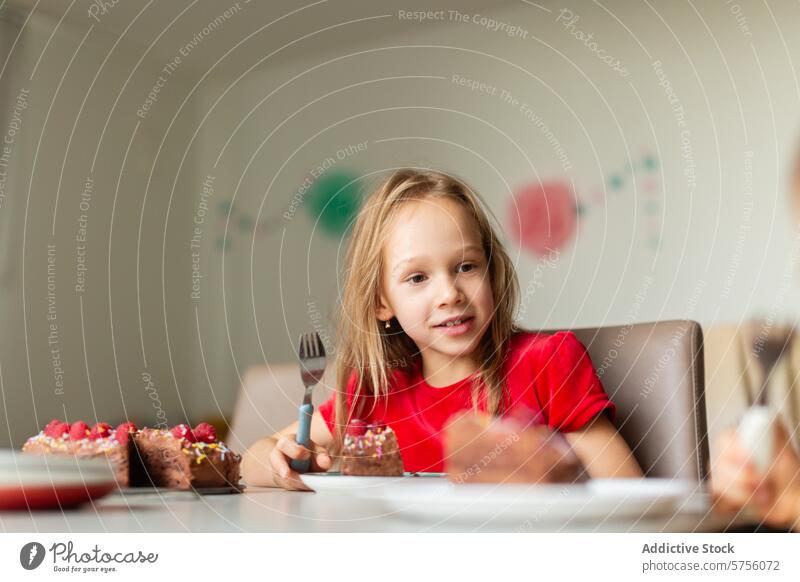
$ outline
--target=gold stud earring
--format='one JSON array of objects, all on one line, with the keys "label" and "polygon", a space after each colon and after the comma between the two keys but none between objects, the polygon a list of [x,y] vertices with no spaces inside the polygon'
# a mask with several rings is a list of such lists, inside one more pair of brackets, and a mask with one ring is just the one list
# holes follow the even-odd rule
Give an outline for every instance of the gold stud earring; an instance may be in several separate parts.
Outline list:
[{"label": "gold stud earring", "polygon": [[385,328],[388,329],[390,328],[390,320],[386,320],[385,323]]}]

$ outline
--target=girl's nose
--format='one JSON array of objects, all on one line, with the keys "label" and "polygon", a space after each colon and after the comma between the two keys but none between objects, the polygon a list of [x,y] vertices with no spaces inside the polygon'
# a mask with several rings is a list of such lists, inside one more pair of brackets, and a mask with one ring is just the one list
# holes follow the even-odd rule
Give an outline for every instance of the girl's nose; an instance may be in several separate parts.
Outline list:
[{"label": "girl's nose", "polygon": [[458,303],[463,299],[463,295],[461,291],[456,278],[448,277],[444,279],[440,297],[440,306],[451,304]]}]

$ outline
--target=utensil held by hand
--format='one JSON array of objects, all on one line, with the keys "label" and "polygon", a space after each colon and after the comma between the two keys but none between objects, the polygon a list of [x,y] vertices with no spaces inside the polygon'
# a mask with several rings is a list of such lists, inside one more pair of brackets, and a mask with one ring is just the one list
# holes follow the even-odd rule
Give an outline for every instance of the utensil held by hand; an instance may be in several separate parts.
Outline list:
[{"label": "utensil held by hand", "polygon": [[[300,365],[301,377],[305,388],[304,393],[303,403],[299,408],[298,429],[295,439],[297,443],[306,448],[311,449],[310,428],[314,409],[312,401],[312,389],[321,380],[325,370],[326,356],[324,346],[317,333],[301,334],[298,350]],[[290,459],[290,468],[299,473],[307,473],[312,465],[310,457],[306,459]]]}]

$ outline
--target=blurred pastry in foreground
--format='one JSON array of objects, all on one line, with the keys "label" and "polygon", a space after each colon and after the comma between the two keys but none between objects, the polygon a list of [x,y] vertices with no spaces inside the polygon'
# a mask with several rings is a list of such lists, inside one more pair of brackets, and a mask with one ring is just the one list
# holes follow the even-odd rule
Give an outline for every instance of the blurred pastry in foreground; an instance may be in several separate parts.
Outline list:
[{"label": "blurred pastry in foreground", "polygon": [[538,418],[534,413],[523,410],[506,417],[493,418],[489,414],[468,412],[454,416],[448,423],[445,430],[445,469],[449,479],[456,483],[572,483],[586,480],[585,469],[563,436],[538,423]]}]

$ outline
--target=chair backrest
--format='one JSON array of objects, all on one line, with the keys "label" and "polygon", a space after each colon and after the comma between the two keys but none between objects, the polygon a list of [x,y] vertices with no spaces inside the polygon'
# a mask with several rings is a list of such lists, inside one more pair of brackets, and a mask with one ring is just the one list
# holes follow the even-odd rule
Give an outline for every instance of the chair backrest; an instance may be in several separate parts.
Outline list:
[{"label": "chair backrest", "polygon": [[[633,451],[637,460],[647,476],[704,481],[707,475],[708,451],[704,390],[702,331],[698,323],[690,321],[665,321],[659,322],[572,330],[586,347],[607,392],[617,407],[616,426]],[[242,452],[257,439],[274,433],[296,419],[298,405],[302,397],[302,387],[297,363],[253,367],[245,374],[227,441],[233,450]],[[334,366],[329,365],[323,380],[313,393],[316,407],[330,396],[334,382]]]},{"label": "chair backrest", "polygon": [[653,477],[678,478],[703,481],[708,477],[708,445],[705,410],[702,331],[698,322],[679,320],[573,330],[587,350],[609,396],[617,406],[616,427],[633,451],[646,476]]},{"label": "chair backrest", "polygon": [[[298,416],[298,408],[303,396],[303,387],[298,363],[282,363],[250,367],[245,373],[237,400],[230,430],[226,438],[226,444],[237,453],[242,453],[253,443],[261,437],[269,436],[296,420]],[[335,380],[335,366],[329,363],[322,381],[314,389],[313,399],[315,408],[331,396]]]}]

